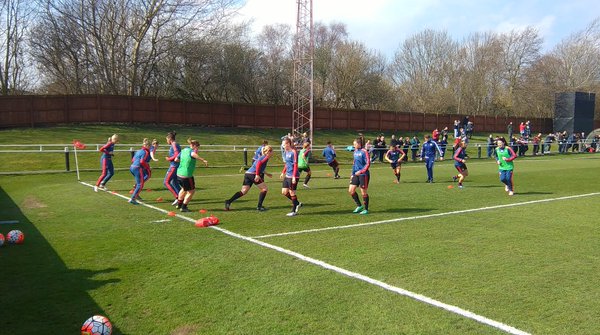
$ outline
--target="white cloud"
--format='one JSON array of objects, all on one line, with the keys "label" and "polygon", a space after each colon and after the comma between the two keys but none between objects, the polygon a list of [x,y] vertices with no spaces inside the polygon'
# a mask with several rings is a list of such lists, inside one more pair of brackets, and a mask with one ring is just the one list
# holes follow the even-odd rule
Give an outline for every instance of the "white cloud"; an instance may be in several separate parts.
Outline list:
[{"label": "white cloud", "polygon": [[[323,0],[313,0],[313,20],[325,24],[339,22],[346,25],[351,39],[364,43],[368,48],[378,50],[389,57],[405,39],[425,29],[446,31],[457,40],[461,40],[472,33],[489,31],[504,32],[529,26],[537,27],[545,42],[545,48],[548,49],[555,45],[563,38],[583,28],[594,18],[600,16],[600,9],[595,0],[572,0],[567,5],[564,1],[550,0],[491,0],[487,1],[469,0]],[[240,20],[254,20],[253,30],[258,33],[265,25],[279,23],[287,24],[295,30],[297,5],[297,0],[247,0],[245,5],[240,11]]]}]

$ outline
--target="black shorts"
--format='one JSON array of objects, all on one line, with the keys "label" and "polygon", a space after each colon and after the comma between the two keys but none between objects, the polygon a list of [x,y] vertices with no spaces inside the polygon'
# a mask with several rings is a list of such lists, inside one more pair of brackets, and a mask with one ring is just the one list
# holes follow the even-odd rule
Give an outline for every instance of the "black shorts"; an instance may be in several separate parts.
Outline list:
[{"label": "black shorts", "polygon": [[367,189],[368,188],[369,180],[369,176],[367,175],[362,174],[357,176],[355,175],[353,175],[350,182],[351,185],[355,185],[358,186],[363,189]]},{"label": "black shorts", "polygon": [[466,164],[461,162],[462,163],[455,164],[455,167],[459,173],[461,173],[466,170],[467,170],[467,168]]},{"label": "black shorts", "polygon": [[400,161],[394,163],[390,163],[391,168],[394,169],[396,169],[399,165],[400,167]]},{"label": "black shorts", "polygon": [[308,173],[310,173],[311,172],[310,167],[305,167],[307,168],[298,168],[298,172],[299,174],[304,171]]},{"label": "black shorts", "polygon": [[255,174],[247,173],[244,175],[243,185],[246,186],[258,185],[264,182],[263,178],[261,177],[260,181],[258,182],[255,181]]},{"label": "black shorts", "polygon": [[333,168],[337,167],[339,165],[337,161],[337,160],[334,159],[334,160],[328,163],[329,166]]},{"label": "black shorts", "polygon": [[190,191],[195,190],[195,181],[193,176],[188,178],[189,177],[185,177],[177,176],[178,183],[184,191]]},{"label": "black shorts", "polygon": [[292,183],[292,178],[290,177],[285,177],[282,184],[282,188],[286,188],[292,190],[297,190],[298,178],[296,178],[296,183]]}]

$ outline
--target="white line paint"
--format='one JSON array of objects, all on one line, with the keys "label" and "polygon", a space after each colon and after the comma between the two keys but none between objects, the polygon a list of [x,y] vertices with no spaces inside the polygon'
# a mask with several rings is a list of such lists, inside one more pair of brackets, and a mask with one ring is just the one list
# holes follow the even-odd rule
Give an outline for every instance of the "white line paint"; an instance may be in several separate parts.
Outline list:
[{"label": "white line paint", "polygon": [[0,221],[0,224],[16,224],[20,222],[17,220],[7,220],[5,221]]},{"label": "white line paint", "polygon": [[[217,226],[210,226],[209,228],[219,231],[229,236],[250,242],[279,252],[326,269],[346,276],[352,278],[357,279],[384,289],[445,310],[503,331],[510,334],[519,335],[530,335],[528,333],[508,325],[477,314],[453,305],[447,304],[420,294],[400,288],[358,273],[350,271],[287,249],[282,248],[253,238],[235,233]],[[157,207],[140,202],[140,205],[165,213],[169,212]],[[194,224],[196,220],[182,215],[175,215],[179,218]],[[128,200],[129,198],[117,193],[107,192]],[[80,182],[80,183],[89,187],[94,188],[91,184]]]},{"label": "white line paint", "polygon": [[404,217],[393,219],[362,223],[341,226],[337,226],[311,229],[264,235],[251,237],[257,239],[302,234],[325,231],[331,230],[346,229],[374,225],[391,223],[403,221],[423,219],[458,214],[468,213],[512,207],[529,205],[532,204],[565,200],[574,199],[584,197],[595,196],[600,195],[600,192],[590,193],[584,194],[537,200],[515,203],[484,207],[447,212],[431,214],[419,216]]}]

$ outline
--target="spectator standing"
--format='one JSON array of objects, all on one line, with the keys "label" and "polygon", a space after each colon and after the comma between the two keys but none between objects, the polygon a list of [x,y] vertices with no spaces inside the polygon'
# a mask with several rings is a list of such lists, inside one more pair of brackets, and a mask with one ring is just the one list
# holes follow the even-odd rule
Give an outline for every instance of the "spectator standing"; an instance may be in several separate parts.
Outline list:
[{"label": "spectator standing", "polygon": [[405,137],[403,142],[403,146],[402,148],[405,153],[403,160],[405,162],[409,161],[408,160],[408,154],[411,143],[411,141],[409,137]]},{"label": "spectator standing", "polygon": [[440,133],[438,129],[437,128],[432,131],[432,140],[436,142],[437,143],[439,143],[440,137]]},{"label": "spectator standing", "polygon": [[538,135],[533,137],[533,150],[532,154],[535,156],[538,155],[540,147],[541,138],[542,134],[540,132]]},{"label": "spectator standing", "polygon": [[474,131],[474,126],[473,122],[469,121],[466,126],[465,130],[465,134],[468,139],[471,139],[472,135]]},{"label": "spectator standing", "polygon": [[398,140],[394,134],[391,135],[390,144],[391,146],[398,147],[401,143],[402,138],[400,137]]},{"label": "spectator standing", "polygon": [[410,141],[410,147],[412,154],[411,159],[413,160],[411,161],[416,161],[417,157],[417,153],[419,149],[420,141],[417,137],[418,136],[413,136],[413,137]]},{"label": "spectator standing", "polygon": [[385,154],[386,150],[386,145],[385,138],[382,133],[380,135],[375,143],[375,148],[379,162],[382,163],[383,163],[383,158]]},{"label": "spectator standing", "polygon": [[513,124],[511,120],[507,126],[507,129],[508,137],[510,140],[513,136]]},{"label": "spectator standing", "polygon": [[491,133],[487,139],[487,157],[490,158],[492,157],[494,149],[494,138],[492,134]]},{"label": "spectator standing", "polygon": [[520,136],[523,137],[525,136],[525,126],[524,122],[520,122],[519,129]]}]

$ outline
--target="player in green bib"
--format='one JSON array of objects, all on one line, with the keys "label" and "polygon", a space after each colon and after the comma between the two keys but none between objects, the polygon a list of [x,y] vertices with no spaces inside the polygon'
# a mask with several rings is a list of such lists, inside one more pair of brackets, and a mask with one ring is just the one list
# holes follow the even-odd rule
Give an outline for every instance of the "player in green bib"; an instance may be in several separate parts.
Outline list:
[{"label": "player in green bib", "polygon": [[497,141],[496,156],[496,160],[499,168],[499,172],[500,180],[505,186],[505,190],[511,197],[514,193],[513,175],[514,165],[513,161],[517,156],[513,150],[513,149],[506,145],[506,140],[501,137]]},{"label": "player in green bib", "polygon": [[181,189],[178,195],[178,202],[176,208],[183,212],[189,212],[188,205],[192,198],[195,192],[195,181],[193,176],[196,166],[196,160],[201,160],[208,167],[208,162],[198,155],[199,142],[196,140],[188,139],[189,147],[183,149],[179,156],[179,166],[177,169],[177,179]]},{"label": "player in green bib", "polygon": [[303,186],[303,187],[308,188],[309,188],[308,183],[311,177],[311,171],[309,165],[309,160],[311,156],[310,142],[304,142],[303,147],[299,153],[298,158],[298,170],[300,175],[304,170],[307,174],[304,181]]}]

